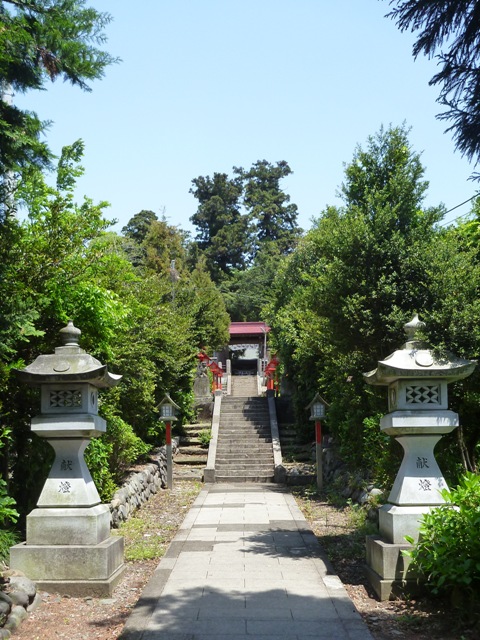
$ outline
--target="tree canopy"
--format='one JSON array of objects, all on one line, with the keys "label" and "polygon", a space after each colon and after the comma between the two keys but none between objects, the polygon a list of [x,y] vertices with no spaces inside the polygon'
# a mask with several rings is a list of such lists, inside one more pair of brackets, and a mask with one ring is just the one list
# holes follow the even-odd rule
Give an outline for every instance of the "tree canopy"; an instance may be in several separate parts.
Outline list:
[{"label": "tree canopy", "polygon": [[[197,228],[197,234],[194,243],[198,251],[205,256],[207,266],[214,281],[221,284],[226,293],[227,300],[234,302],[229,288],[238,289],[244,274],[256,263],[259,255],[265,251],[269,255],[286,256],[294,247],[302,232],[297,223],[297,206],[290,202],[290,196],[281,188],[280,181],[293,173],[286,160],[273,164],[261,159],[247,171],[241,167],[233,167],[233,179],[224,173],[214,173],[213,178],[200,176],[192,181],[194,187],[189,191],[200,201],[197,211],[190,219]],[[249,316],[255,307],[258,311],[258,304],[254,303],[246,312]],[[240,315],[244,316],[245,308]]]},{"label": "tree canopy", "polygon": [[286,161],[281,161],[273,165],[265,160],[258,161],[247,171],[242,168],[233,169],[240,177],[243,183],[244,193],[244,205],[252,225],[252,252],[254,257],[266,243],[274,243],[279,251],[286,254],[292,250],[301,232],[297,224],[298,209],[296,205],[290,202],[290,196],[280,188],[280,180],[290,175],[292,171]]},{"label": "tree canopy", "polygon": [[441,218],[442,209],[421,209],[426,186],[418,154],[410,148],[407,129],[401,127],[390,127],[369,138],[365,148],[357,147],[351,162],[346,165],[344,182],[341,189],[344,201],[344,207],[327,207],[281,268],[274,284],[275,298],[269,309],[268,320],[283,363],[294,388],[299,417],[315,391],[319,390],[331,405],[328,418],[331,429],[340,440],[345,455],[353,463],[368,467],[373,461],[362,422],[382,409],[382,398],[374,391],[366,390],[362,373],[375,367],[378,360],[388,355],[403,342],[402,325],[411,318],[414,311],[429,309],[432,303],[429,284],[432,277],[425,260],[425,253],[435,238],[435,223]]},{"label": "tree canopy", "polygon": [[[46,124],[32,111],[21,110],[13,104],[10,96],[12,91],[23,93],[27,91],[44,89],[48,81],[55,81],[58,77],[89,92],[90,82],[103,76],[105,68],[117,60],[101,48],[106,40],[104,29],[111,19],[110,15],[86,6],[86,0],[0,0],[0,175],[4,177],[7,172],[17,172],[33,163],[39,166],[47,166],[52,158],[47,143],[40,138]],[[3,191],[9,184],[3,180]]]},{"label": "tree canopy", "polygon": [[440,70],[431,78],[430,85],[440,85],[440,94],[437,101],[448,109],[437,117],[451,123],[446,131],[452,131],[457,148],[471,160],[479,161],[480,152],[480,31],[478,27],[480,20],[480,1],[466,2],[459,0],[391,0],[389,4],[395,6],[388,15],[394,19],[401,31],[409,30],[419,32],[412,51],[415,57],[422,53],[430,57],[436,57]]}]

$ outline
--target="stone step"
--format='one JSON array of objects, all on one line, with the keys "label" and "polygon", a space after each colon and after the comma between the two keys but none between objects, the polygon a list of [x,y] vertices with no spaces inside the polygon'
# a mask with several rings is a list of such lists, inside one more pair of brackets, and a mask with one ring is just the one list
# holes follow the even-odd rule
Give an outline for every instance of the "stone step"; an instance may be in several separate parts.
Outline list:
[{"label": "stone step", "polygon": [[234,427],[238,425],[253,426],[261,426],[266,428],[269,427],[269,421],[265,419],[257,418],[247,418],[240,416],[221,416],[220,421],[220,425],[227,427]]},{"label": "stone step", "polygon": [[174,461],[175,464],[183,466],[201,466],[201,465],[205,466],[207,461],[207,457],[199,457],[191,455],[186,456],[176,455]]},{"label": "stone step", "polygon": [[268,404],[265,398],[237,397],[226,396],[222,398],[221,409],[235,407],[242,409],[243,408],[249,409],[264,408],[268,408]]},{"label": "stone step", "polygon": [[269,423],[269,412],[263,412],[253,411],[245,412],[240,410],[232,411],[221,411],[221,418],[230,419],[242,419],[246,421],[257,420],[262,420]]},{"label": "stone step", "polygon": [[217,459],[221,459],[223,458],[230,459],[233,457],[244,459],[252,460],[263,459],[267,456],[273,456],[272,446],[267,447],[269,448],[265,447],[256,451],[253,451],[252,448],[225,448],[217,449]]},{"label": "stone step", "polygon": [[242,443],[232,444],[229,443],[225,444],[221,443],[217,445],[217,457],[224,454],[235,454],[248,455],[263,454],[272,452],[272,442],[263,442],[256,446],[252,446],[251,442],[240,442]]},{"label": "stone step", "polygon": [[263,442],[254,447],[249,443],[241,443],[237,444],[225,443],[219,443],[217,446],[217,456],[224,453],[230,453],[234,454],[236,453],[244,455],[252,455],[268,453],[272,452],[272,443],[268,442]]},{"label": "stone step", "polygon": [[260,432],[255,430],[247,431],[249,430],[237,430],[239,429],[221,433],[220,440],[243,440],[248,439],[252,441],[252,443],[258,440],[271,440],[271,435],[270,431],[265,430]]},{"label": "stone step", "polygon": [[208,457],[208,447],[204,447],[186,446],[181,445],[178,449],[177,455],[191,456],[192,455],[203,456]]},{"label": "stone step", "polygon": [[221,474],[224,475],[228,474],[233,475],[268,475],[272,474],[273,464],[267,465],[245,465],[240,464],[236,465],[216,465],[216,471]]},{"label": "stone step", "polygon": [[220,424],[220,429],[228,432],[243,431],[253,433],[258,430],[262,430],[270,432],[271,430],[269,425],[259,423],[243,422],[239,421],[237,422],[225,423],[221,421]]},{"label": "stone step", "polygon": [[222,406],[221,414],[231,416],[231,415],[246,416],[250,417],[259,415],[268,419],[269,414],[268,410],[261,407],[257,408],[249,408],[247,409],[243,407],[228,407],[224,410]]},{"label": "stone step", "polygon": [[216,474],[215,477],[216,482],[221,483],[271,483],[275,480],[273,475],[258,476],[258,475],[253,476],[243,475],[242,476],[234,475]]},{"label": "stone step", "polygon": [[237,431],[226,435],[221,434],[219,437],[219,442],[223,443],[224,442],[251,442],[253,448],[258,441],[260,443],[265,442],[272,442],[271,434],[245,433],[241,433]]},{"label": "stone step", "polygon": [[225,460],[221,459],[216,461],[219,466],[233,468],[237,466],[244,468],[247,467],[269,467],[273,465],[273,456],[268,460],[255,460],[235,459]]}]

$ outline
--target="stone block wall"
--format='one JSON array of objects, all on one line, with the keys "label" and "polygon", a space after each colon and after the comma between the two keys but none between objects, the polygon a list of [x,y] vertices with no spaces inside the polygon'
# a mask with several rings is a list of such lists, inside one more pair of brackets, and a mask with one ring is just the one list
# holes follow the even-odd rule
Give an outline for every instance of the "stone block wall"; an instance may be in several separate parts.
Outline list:
[{"label": "stone block wall", "polygon": [[[122,487],[116,491],[110,504],[111,519],[112,527],[117,528],[121,523],[125,521],[143,504],[148,501],[151,496],[167,486],[167,470],[166,447],[164,446],[155,450],[152,457],[152,462],[146,465],[141,471],[133,473],[128,477]],[[178,438],[172,438],[172,455],[175,454],[178,448]]]}]

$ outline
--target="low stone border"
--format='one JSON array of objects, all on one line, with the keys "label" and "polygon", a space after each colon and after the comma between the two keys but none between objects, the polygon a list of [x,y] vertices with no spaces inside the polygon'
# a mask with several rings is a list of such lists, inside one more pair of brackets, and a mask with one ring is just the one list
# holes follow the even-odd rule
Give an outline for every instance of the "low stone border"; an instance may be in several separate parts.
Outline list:
[{"label": "low stone border", "polygon": [[32,611],[39,605],[41,599],[37,592],[35,583],[17,571],[5,571],[2,576],[6,581],[5,587],[0,590],[0,640],[8,640],[28,615]]},{"label": "low stone border", "polygon": [[[151,496],[158,492],[158,490],[167,486],[167,470],[166,447],[162,446],[154,451],[152,462],[139,472],[134,473],[130,475],[120,489],[116,491],[110,504],[111,522],[113,528],[118,528],[121,523],[126,521],[141,505],[148,501]],[[178,450],[179,438],[172,438],[172,456]]]}]

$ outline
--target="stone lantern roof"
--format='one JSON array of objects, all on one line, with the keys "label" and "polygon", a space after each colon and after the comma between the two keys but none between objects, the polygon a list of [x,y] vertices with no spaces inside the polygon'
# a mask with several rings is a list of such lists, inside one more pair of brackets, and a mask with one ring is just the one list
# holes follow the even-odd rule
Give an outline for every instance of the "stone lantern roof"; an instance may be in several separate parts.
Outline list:
[{"label": "stone lantern roof", "polygon": [[69,321],[67,326],[59,331],[64,345],[55,348],[55,354],[39,355],[34,362],[23,369],[15,371],[17,376],[21,381],[31,385],[39,385],[53,383],[70,383],[77,382],[86,383],[99,388],[108,388],[118,384],[122,376],[109,373],[106,365],[102,365],[98,360],[84,351],[79,345],[80,330],[74,326],[72,321]]},{"label": "stone lantern roof", "polygon": [[416,314],[411,321],[403,326],[407,336],[407,342],[398,350],[378,363],[377,368],[364,374],[364,378],[367,383],[374,385],[389,385],[398,380],[404,379],[425,378],[440,379],[449,382],[465,378],[472,373],[477,363],[473,361],[460,358],[448,352],[438,356],[426,342],[415,339],[417,332],[424,327],[425,323],[419,320]]}]

